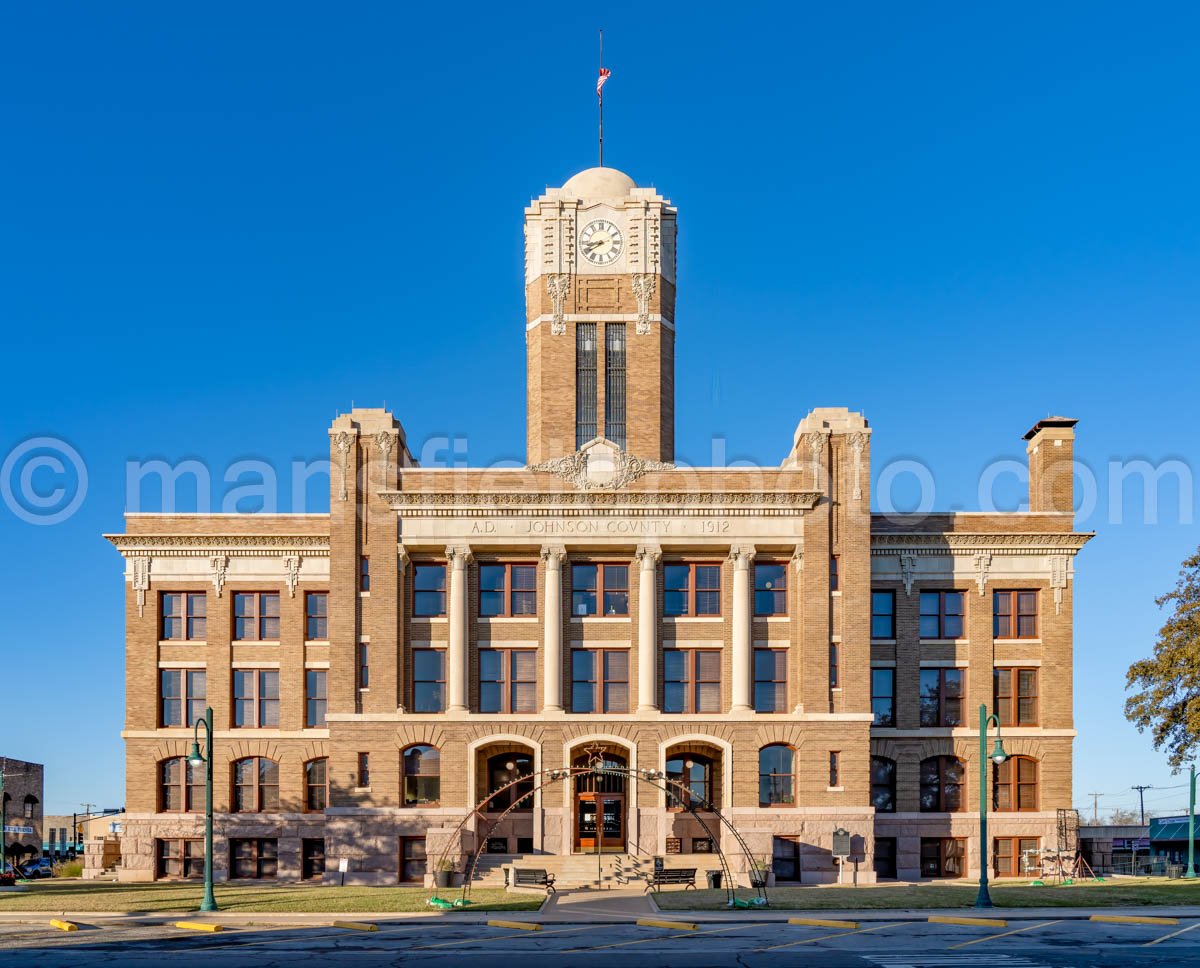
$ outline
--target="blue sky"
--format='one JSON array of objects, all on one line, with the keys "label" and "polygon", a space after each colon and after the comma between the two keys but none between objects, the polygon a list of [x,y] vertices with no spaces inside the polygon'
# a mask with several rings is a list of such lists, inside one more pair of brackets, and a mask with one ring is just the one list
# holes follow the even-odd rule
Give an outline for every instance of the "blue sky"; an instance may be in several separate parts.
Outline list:
[{"label": "blue sky", "polygon": [[[471,464],[523,457],[522,210],[531,197],[595,162],[596,27],[606,36],[606,161],[667,194],[680,209],[677,401],[680,458],[706,464],[717,436],[732,458],[778,463],[800,418],[814,405],[863,409],[872,423],[874,471],[900,458],[932,467],[938,508],[976,508],[978,477],[994,459],[1024,459],[1023,431],[1049,412],[1080,417],[1078,454],[1098,476],[1097,509],[1078,525],[1099,534],[1077,559],[1076,804],[1102,791],[1101,810],[1137,804],[1131,783],[1181,784],[1122,717],[1124,669],[1149,649],[1162,618],[1153,603],[1198,541],[1195,482],[1163,484],[1156,523],[1146,522],[1140,489],[1128,488],[1120,516],[1109,513],[1108,461],[1197,462],[1200,443],[1194,424],[1200,294],[1199,81],[1193,47],[1200,21],[1194,5],[1049,4],[640,5],[160,4],[81,5],[50,2],[9,8],[0,49],[0,102],[6,139],[0,166],[0,318],[5,364],[0,390],[0,457],[39,434],[67,440],[87,464],[88,492],[76,514],[57,526],[31,526],[0,504],[0,587],[4,608],[0,752],[46,762],[49,809],[123,802],[121,559],[98,535],[122,528],[126,460],[199,458],[220,475],[236,459],[322,459],[326,426],[339,408],[388,403],[417,443],[437,435],[462,438]],[[1149,791],[1146,806],[1167,811],[1187,802],[1182,788]],[[910,477],[895,488],[899,506],[915,499]],[[57,481],[44,467],[33,478],[44,491]]]}]

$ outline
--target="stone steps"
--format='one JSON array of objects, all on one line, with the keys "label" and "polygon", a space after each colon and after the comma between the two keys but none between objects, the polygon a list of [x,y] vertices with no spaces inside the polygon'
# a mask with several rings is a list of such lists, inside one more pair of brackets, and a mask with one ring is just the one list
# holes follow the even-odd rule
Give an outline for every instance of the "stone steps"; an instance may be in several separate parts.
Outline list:
[{"label": "stone steps", "polygon": [[[641,883],[653,868],[653,858],[649,856],[624,854],[601,854],[598,862],[595,854],[552,855],[540,854],[520,855],[482,855],[476,867],[472,885],[478,887],[503,887],[505,867],[540,868],[554,874],[556,889],[596,886],[598,864],[600,872],[599,879],[602,886],[616,887]],[[714,855],[681,855],[665,858],[666,867],[695,867],[699,872],[720,866],[719,858]]]}]

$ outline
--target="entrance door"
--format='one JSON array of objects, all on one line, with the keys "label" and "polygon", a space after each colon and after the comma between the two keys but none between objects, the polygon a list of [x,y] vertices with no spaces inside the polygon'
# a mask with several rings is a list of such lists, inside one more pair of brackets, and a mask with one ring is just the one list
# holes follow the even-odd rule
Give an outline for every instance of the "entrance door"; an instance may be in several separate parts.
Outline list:
[{"label": "entrance door", "polygon": [[623,795],[617,794],[587,792],[577,794],[575,850],[582,852],[597,851],[597,819],[599,814],[599,851],[604,852],[623,852],[625,848],[625,799]]}]

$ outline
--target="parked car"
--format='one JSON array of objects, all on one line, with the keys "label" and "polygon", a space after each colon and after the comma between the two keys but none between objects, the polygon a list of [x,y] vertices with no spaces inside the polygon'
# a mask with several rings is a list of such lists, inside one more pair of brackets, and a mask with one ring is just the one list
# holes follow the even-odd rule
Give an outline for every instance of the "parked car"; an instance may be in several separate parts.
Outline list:
[{"label": "parked car", "polygon": [[23,866],[24,876],[29,879],[42,878],[48,878],[53,876],[53,863],[48,857],[42,857],[31,861]]}]

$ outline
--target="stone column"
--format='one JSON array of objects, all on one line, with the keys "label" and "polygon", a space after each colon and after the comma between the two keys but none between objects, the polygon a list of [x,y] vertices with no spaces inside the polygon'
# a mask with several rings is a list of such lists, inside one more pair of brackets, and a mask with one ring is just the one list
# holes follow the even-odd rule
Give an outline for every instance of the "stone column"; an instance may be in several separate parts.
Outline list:
[{"label": "stone column", "polygon": [[449,569],[449,636],[447,670],[446,669],[448,694],[447,712],[464,713],[468,711],[467,647],[468,639],[468,594],[467,567],[471,557],[470,548],[465,547],[446,547],[446,558]]},{"label": "stone column", "polygon": [[544,645],[543,669],[544,681],[543,712],[563,712],[562,690],[563,668],[562,583],[562,568],[566,550],[561,546],[547,546],[542,547],[541,556],[545,566],[545,596]]},{"label": "stone column", "polygon": [[752,677],[752,577],[751,572],[755,551],[753,546],[732,547],[729,555],[733,565],[732,664],[732,713],[745,713],[754,711],[751,691]]},{"label": "stone column", "polygon": [[639,564],[638,625],[638,712],[656,712],[660,709],[657,700],[657,654],[658,650],[657,569],[660,551],[656,546],[638,546],[635,556]]}]

